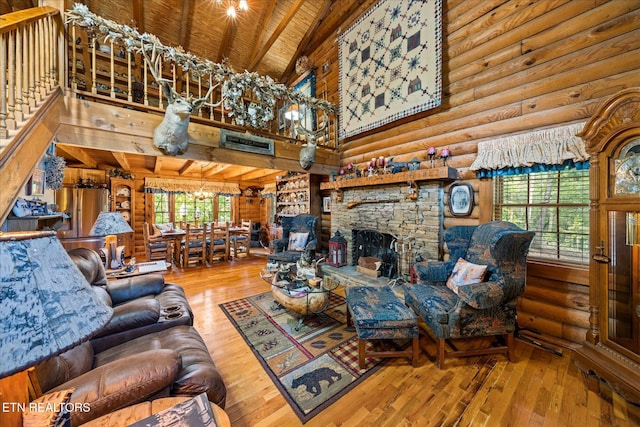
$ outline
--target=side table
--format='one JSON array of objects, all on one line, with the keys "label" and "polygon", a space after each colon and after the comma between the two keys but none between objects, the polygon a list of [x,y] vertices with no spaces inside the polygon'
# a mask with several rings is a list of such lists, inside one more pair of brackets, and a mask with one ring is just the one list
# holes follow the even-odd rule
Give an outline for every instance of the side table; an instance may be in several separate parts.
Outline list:
[{"label": "side table", "polygon": [[[126,407],[83,424],[82,427],[102,427],[127,426],[175,405],[186,400],[190,399],[190,397],[168,397],[156,399],[150,402],[144,402],[134,405]],[[229,417],[223,409],[213,403],[210,403],[217,427],[230,427],[231,425]]]}]

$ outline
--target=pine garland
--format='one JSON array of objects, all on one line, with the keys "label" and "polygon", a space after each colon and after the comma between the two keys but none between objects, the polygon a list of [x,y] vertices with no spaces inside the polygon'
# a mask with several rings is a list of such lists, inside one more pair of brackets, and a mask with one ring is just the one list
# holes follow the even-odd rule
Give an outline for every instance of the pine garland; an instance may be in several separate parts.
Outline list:
[{"label": "pine garland", "polygon": [[[275,118],[274,111],[277,100],[289,104],[300,104],[329,113],[336,113],[337,107],[326,100],[315,98],[293,90],[282,84],[277,83],[269,76],[264,77],[254,72],[237,73],[226,63],[215,63],[209,60],[201,59],[180,47],[165,47],[155,35],[147,33],[140,34],[137,30],[126,25],[121,25],[96,15],[90,11],[86,5],[76,3],[73,9],[67,10],[66,22],[103,35],[106,41],[110,39],[123,43],[128,52],[138,53],[155,51],[161,55],[165,61],[170,61],[181,67],[186,71],[190,71],[195,78],[211,75],[213,81],[223,82],[222,95],[224,107],[230,110],[229,116],[235,117],[236,123],[242,126],[248,125],[257,128],[266,128],[269,122]],[[246,109],[243,98],[247,91],[251,91],[253,96],[246,96],[255,100]]]}]

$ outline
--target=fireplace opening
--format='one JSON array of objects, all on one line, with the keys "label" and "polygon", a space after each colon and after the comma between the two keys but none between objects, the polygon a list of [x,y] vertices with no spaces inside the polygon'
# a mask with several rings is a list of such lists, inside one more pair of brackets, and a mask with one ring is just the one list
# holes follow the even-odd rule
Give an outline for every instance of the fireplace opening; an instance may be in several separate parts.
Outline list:
[{"label": "fireplace opening", "polygon": [[382,233],[375,230],[359,229],[352,229],[352,265],[357,265],[360,257],[374,257],[381,260],[381,266],[379,270],[382,276],[392,279],[398,277],[398,255],[394,245],[396,241],[393,235],[386,233]]}]

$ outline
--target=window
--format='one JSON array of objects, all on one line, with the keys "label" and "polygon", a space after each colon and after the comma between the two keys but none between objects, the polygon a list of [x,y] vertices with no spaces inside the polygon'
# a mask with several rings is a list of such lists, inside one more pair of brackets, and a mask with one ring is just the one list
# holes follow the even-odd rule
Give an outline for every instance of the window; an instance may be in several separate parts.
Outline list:
[{"label": "window", "polygon": [[166,193],[154,193],[154,224],[163,224],[167,223],[172,222],[171,217],[171,213],[169,209],[169,195]]},{"label": "window", "polygon": [[153,216],[155,223],[179,222],[192,223],[197,219],[199,223],[205,222],[222,221],[231,221],[232,214],[231,209],[231,197],[222,195],[215,197],[202,199],[202,200],[195,198],[192,194],[182,193],[171,194],[167,193],[154,193],[154,214]]},{"label": "window", "polygon": [[176,214],[176,219],[188,223],[194,223],[196,220],[201,223],[204,222],[211,222],[214,220],[213,209],[214,198],[197,199],[192,194],[184,193],[179,194],[175,194],[174,210]]},{"label": "window", "polygon": [[217,212],[217,222],[232,222],[231,217],[232,219],[231,204],[231,196],[221,196],[223,195],[217,197],[218,201]]},{"label": "window", "polygon": [[589,170],[571,170],[540,172],[531,174],[499,177],[494,178],[494,219],[512,222],[525,229],[535,231],[536,235],[529,250],[530,257],[588,264],[589,259]]}]

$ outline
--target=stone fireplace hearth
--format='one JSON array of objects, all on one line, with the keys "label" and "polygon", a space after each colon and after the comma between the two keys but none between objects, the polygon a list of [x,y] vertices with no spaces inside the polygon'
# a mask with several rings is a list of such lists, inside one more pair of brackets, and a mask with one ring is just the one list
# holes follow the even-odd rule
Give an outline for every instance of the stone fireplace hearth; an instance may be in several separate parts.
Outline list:
[{"label": "stone fireplace hearth", "polygon": [[[347,258],[352,266],[358,262],[354,257],[354,238],[359,230],[369,230],[392,236],[392,241],[381,240],[382,245],[387,245],[396,251],[398,259],[396,275],[391,277],[407,276],[417,254],[426,259],[439,259],[440,243],[442,234],[443,202],[443,189],[439,182],[422,182],[419,188],[417,201],[407,199],[408,185],[393,184],[348,188],[343,190],[341,203],[336,200],[336,192],[332,193],[331,236],[339,230],[347,241],[348,254]],[[364,202],[368,202],[349,208],[349,202]]]}]

